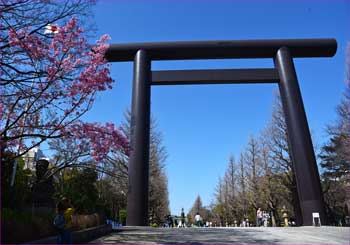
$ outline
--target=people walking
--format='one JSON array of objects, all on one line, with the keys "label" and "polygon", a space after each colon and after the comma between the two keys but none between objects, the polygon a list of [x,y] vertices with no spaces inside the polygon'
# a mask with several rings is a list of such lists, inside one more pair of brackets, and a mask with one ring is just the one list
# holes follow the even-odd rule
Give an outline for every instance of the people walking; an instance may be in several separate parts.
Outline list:
[{"label": "people walking", "polygon": [[179,227],[185,227],[185,215],[183,207],[181,210],[181,226]]},{"label": "people walking", "polygon": [[166,221],[164,226],[167,228],[172,228],[174,224],[173,220],[170,214],[166,216]]},{"label": "people walking", "polygon": [[71,203],[70,199],[66,198],[63,198],[62,201],[64,208],[63,216],[65,221],[65,223],[63,233],[63,238],[64,244],[72,244],[72,230],[73,226],[72,221],[72,217],[74,213],[74,210]]},{"label": "people walking", "polygon": [[65,208],[62,202],[61,201],[57,203],[56,208],[56,215],[54,219],[53,224],[56,229],[58,233],[57,242],[57,244],[63,244],[64,242],[64,229],[65,223],[64,214]]},{"label": "people walking", "polygon": [[270,216],[268,212],[267,211],[263,211],[263,218],[262,225],[265,227],[267,227],[269,222]]},{"label": "people walking", "polygon": [[263,211],[259,208],[258,207],[257,214],[257,222],[259,227],[263,225]]},{"label": "people walking", "polygon": [[197,212],[196,216],[195,214],[195,219],[196,225],[197,227],[201,227],[201,221],[202,219],[199,213]]}]

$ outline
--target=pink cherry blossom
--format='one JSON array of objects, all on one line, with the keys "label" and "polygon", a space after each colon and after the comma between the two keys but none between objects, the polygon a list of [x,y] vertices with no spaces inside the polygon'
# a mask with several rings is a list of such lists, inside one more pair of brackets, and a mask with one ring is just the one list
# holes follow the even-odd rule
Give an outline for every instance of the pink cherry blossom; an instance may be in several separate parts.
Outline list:
[{"label": "pink cherry blossom", "polygon": [[126,155],[130,154],[129,153],[129,143],[127,137],[123,135],[121,131],[116,129],[113,123],[108,122],[104,125],[97,123],[87,123],[79,122],[65,129],[67,133],[75,138],[83,141],[82,146],[86,147],[88,144],[91,151],[90,153],[96,161],[101,161],[107,154],[121,152]]},{"label": "pink cherry blossom", "polygon": [[[0,106],[1,118],[0,124],[1,140],[6,141],[6,147],[17,147],[21,144],[22,148],[30,149],[34,145],[48,139],[58,137],[67,133],[69,125],[74,125],[77,137],[85,130],[91,138],[92,152],[97,158],[106,153],[109,148],[114,151],[124,149],[127,143],[114,127],[110,123],[104,126],[97,124],[84,124],[77,120],[91,107],[97,93],[112,88],[113,80],[110,76],[110,67],[104,56],[108,45],[106,41],[110,39],[108,35],[104,35],[93,45],[89,44],[84,36],[84,31],[79,25],[78,19],[72,18],[64,25],[60,26],[47,38],[43,30],[34,30],[28,26],[21,29],[9,28],[7,34],[1,33],[2,40],[8,40],[7,52],[0,55],[7,59],[2,68],[6,71],[8,83],[3,87]],[[107,135],[106,137],[99,139],[103,135]],[[104,142],[109,143],[109,147]]]}]

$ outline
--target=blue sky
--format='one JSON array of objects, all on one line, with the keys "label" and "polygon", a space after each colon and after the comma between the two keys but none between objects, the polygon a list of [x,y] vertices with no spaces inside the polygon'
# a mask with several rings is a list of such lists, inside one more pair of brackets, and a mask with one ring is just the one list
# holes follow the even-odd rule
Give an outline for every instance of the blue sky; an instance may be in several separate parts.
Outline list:
[{"label": "blue sky", "polygon": [[[332,58],[296,59],[295,63],[310,128],[319,144],[326,140],[325,126],[336,119],[335,108],[343,92],[345,73],[345,46],[350,39],[349,24],[350,2],[342,1],[247,1],[243,2],[235,1],[100,1],[95,8],[95,19],[98,29],[98,36],[107,33],[112,37],[111,43],[196,40],[272,39],[276,38],[315,38],[330,37],[338,39],[338,50],[336,56]],[[209,205],[213,197],[214,189],[218,179],[225,171],[230,154],[238,158],[240,151],[244,149],[250,135],[257,135],[267,124],[271,116],[273,95],[278,85],[225,85],[169,86],[152,87],[151,110],[158,123],[158,128],[163,134],[164,140],[169,156],[166,163],[169,186],[170,206],[173,214],[179,214],[182,207],[188,212],[198,194],[202,197],[204,205]],[[132,62],[113,63],[111,71],[116,83],[113,89],[99,95],[93,108],[84,118],[89,121],[114,122],[118,125],[123,119],[123,113],[131,105]],[[264,68],[273,66],[272,60],[217,60],[152,62],[152,70],[170,69],[233,68]]]}]

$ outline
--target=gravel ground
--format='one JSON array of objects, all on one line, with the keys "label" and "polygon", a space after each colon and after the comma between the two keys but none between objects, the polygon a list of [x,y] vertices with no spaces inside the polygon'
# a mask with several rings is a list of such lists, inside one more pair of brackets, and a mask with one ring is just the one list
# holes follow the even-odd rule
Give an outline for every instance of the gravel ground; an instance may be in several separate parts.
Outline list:
[{"label": "gravel ground", "polygon": [[332,227],[328,226],[318,227],[311,227],[278,227],[232,228],[162,228],[140,227],[125,227],[119,230],[115,231],[109,235],[90,242],[91,243],[114,243],[141,244],[229,244],[350,244],[350,227]]}]

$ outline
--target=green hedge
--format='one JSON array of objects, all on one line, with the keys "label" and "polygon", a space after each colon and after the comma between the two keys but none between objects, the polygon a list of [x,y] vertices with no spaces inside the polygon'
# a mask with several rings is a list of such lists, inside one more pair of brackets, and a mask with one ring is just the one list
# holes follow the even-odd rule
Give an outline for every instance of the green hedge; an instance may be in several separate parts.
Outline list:
[{"label": "green hedge", "polygon": [[124,226],[126,225],[127,211],[125,210],[120,210],[119,213],[119,222]]},{"label": "green hedge", "polygon": [[14,221],[19,222],[26,224],[30,224],[35,220],[42,219],[50,221],[53,221],[55,214],[52,212],[43,213],[39,214],[32,215],[31,213],[32,212],[15,210],[7,208],[2,208],[2,218],[4,222],[10,221]]}]

